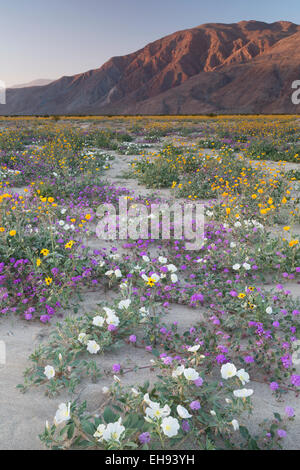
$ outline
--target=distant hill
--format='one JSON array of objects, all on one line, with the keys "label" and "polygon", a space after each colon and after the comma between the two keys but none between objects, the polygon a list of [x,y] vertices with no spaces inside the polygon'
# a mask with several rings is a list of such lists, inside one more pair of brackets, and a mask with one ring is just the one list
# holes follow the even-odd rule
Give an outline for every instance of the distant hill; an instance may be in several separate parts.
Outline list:
[{"label": "distant hill", "polygon": [[51,79],[37,79],[24,84],[19,84],[13,85],[10,87],[8,88],[24,88],[36,86],[43,86],[48,84],[55,80]]}]

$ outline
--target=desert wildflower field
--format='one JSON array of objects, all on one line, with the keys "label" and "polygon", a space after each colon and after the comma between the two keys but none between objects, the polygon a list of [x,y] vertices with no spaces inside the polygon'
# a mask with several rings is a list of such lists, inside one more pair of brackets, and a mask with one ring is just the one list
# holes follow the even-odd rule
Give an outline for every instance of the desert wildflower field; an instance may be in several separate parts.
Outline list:
[{"label": "desert wildflower field", "polygon": [[[4,449],[198,449],[202,450],[227,449],[300,449],[300,306],[299,199],[300,177],[300,119],[296,116],[151,116],[147,117],[120,117],[0,118],[0,447]],[[136,205],[200,203],[204,209],[204,230],[201,248],[187,250],[185,237],[153,238],[101,239],[97,234],[100,205],[118,205],[121,199],[134,209]]]}]

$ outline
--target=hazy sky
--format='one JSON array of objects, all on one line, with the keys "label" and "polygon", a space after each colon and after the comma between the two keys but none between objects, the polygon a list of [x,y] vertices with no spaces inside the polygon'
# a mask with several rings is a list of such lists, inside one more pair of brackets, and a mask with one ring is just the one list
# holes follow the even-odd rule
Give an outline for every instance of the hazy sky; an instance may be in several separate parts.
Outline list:
[{"label": "hazy sky", "polygon": [[71,75],[101,66],[110,57],[135,51],[148,43],[173,32],[209,22],[222,22],[227,23],[253,19],[269,22],[285,20],[300,24],[300,0],[106,0],[0,0],[0,79],[8,85],[27,82],[39,78],[58,78],[63,75]]}]

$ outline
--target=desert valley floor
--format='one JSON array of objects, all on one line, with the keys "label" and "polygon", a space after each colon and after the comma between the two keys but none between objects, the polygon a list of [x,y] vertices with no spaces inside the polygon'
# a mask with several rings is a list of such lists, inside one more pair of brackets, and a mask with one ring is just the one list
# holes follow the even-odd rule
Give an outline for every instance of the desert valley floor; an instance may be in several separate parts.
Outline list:
[{"label": "desert valley floor", "polygon": [[[241,116],[171,117],[0,118],[0,338],[2,354],[0,358],[0,449],[86,448],[113,449],[278,449],[300,449],[300,323],[299,189],[300,171],[300,119],[295,116]],[[131,208],[161,203],[200,203],[204,206],[205,222],[202,247],[197,250],[187,250],[185,238],[102,240],[96,233],[100,204],[112,204],[117,208],[121,197]]]}]

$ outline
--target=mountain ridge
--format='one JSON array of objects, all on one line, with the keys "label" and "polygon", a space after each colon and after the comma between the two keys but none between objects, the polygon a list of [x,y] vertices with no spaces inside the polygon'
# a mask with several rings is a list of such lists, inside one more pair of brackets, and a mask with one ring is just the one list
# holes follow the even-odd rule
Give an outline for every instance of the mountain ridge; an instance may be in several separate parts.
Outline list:
[{"label": "mountain ridge", "polygon": [[237,23],[210,23],[175,32],[148,44],[144,47],[127,55],[113,57],[98,68],[71,76],[65,76],[46,85],[42,86],[7,90],[7,105],[0,105],[0,114],[169,114],[198,114],[210,112],[297,112],[298,107],[291,103],[291,80],[300,79],[300,26],[291,22],[283,21],[268,23],[251,20]]}]

